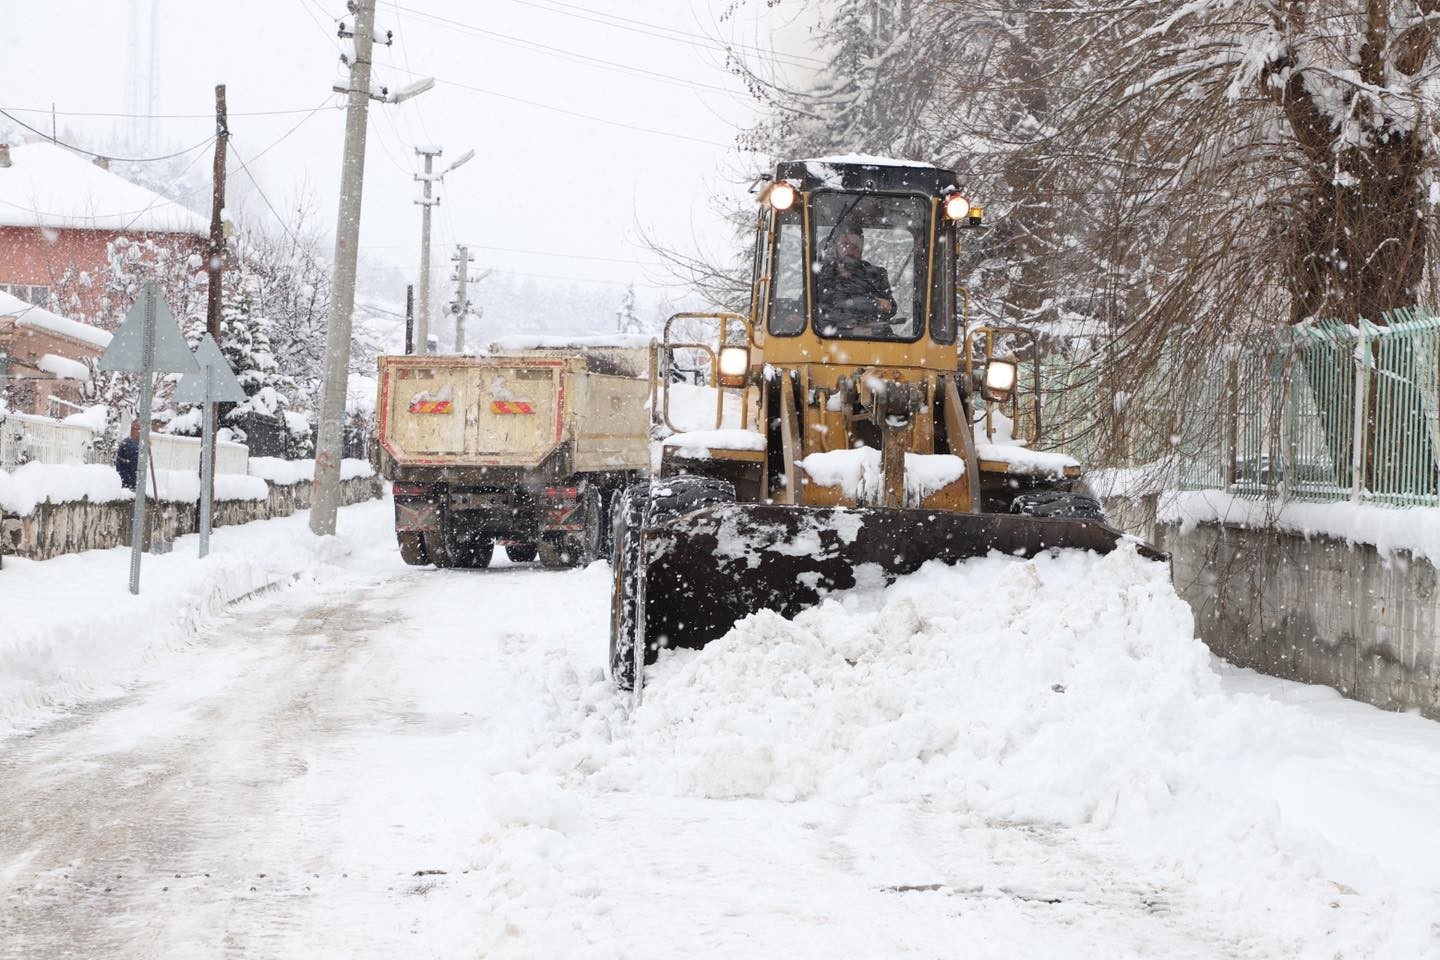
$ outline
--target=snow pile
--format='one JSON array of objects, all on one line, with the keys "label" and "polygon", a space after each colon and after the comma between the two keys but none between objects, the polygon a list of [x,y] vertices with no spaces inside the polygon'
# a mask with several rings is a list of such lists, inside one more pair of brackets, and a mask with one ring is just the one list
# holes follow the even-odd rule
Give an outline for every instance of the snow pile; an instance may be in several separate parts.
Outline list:
[{"label": "snow pile", "polygon": [[[812,482],[824,486],[839,486],[846,498],[864,502],[879,502],[882,492],[881,451],[863,446],[858,448],[810,454],[799,462]],[[905,490],[907,502],[916,502],[963,477],[965,470],[964,460],[954,455],[905,453]]]},{"label": "snow pile", "polygon": [[[1131,861],[1126,872],[1205,915],[1239,942],[1266,943],[1254,956],[1423,956],[1434,946],[1430,926],[1440,890],[1424,812],[1399,807],[1398,824],[1372,827],[1353,841],[1354,798],[1374,788],[1353,778],[1373,775],[1373,758],[1343,730],[1269,698],[1229,691],[1194,632],[1190,611],[1170,587],[1167,567],[1122,549],[1104,557],[1074,552],[1023,560],[995,555],[949,568],[934,563],[882,590],[855,591],[787,620],[768,612],[752,615],[702,651],[668,651],[652,671],[626,736],[558,749],[547,762],[556,776],[580,775],[598,792],[809,805],[818,810],[921,811],[927,821],[944,818],[955,832],[1018,824],[1057,845],[1077,844]],[[1104,896],[1105,880],[1096,876],[1084,897]],[[1403,851],[1405,870],[1386,860],[1381,851]],[[1335,792],[1322,806],[1309,794],[1317,788]],[[1396,755],[1394,775],[1404,779],[1405,762]]]},{"label": "snow pile", "polygon": [[82,411],[64,417],[62,422],[66,424],[84,426],[97,436],[104,434],[108,427],[109,408],[102,403],[88,407]]},{"label": "snow pile", "polygon": [[1009,818],[1037,818],[1069,824],[1106,820],[1165,794],[1166,756],[1182,750],[1204,725],[1218,688],[1205,647],[1194,638],[1190,611],[1169,586],[1167,567],[1122,549],[1105,557],[1075,553],[1024,561],[996,556],[951,568],[934,562],[878,593],[857,592],[803,612],[791,622],[767,611],[751,616],[701,652],[675,651],[660,662],[635,721],[634,753],[617,758],[603,777],[617,786],[634,777],[682,796],[795,798],[930,797],[935,804]]},{"label": "snow pile", "polygon": [[0,470],[0,513],[22,517],[30,515],[38,504],[71,502],[88,499],[91,503],[104,503],[133,499],[133,493],[122,486],[118,473],[111,466],[98,464],[66,465],[30,462],[10,471]]},{"label": "snow pile", "polygon": [[[275,484],[288,485],[311,482],[314,476],[315,464],[313,459],[288,460],[270,457],[250,457],[248,463],[249,474],[253,477],[258,477]],[[341,461],[341,480],[374,476],[374,469],[368,461],[354,458],[346,458]]]},{"label": "snow pile", "polygon": [[664,447],[675,450],[680,457],[709,458],[711,449],[748,451],[760,451],[765,449],[765,436],[753,430],[727,429],[693,431],[677,433],[666,438],[663,442]]}]

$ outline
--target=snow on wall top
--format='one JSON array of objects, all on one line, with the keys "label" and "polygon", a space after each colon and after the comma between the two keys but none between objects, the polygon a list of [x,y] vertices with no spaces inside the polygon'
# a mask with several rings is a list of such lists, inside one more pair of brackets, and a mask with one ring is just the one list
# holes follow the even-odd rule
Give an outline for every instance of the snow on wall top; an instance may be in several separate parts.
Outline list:
[{"label": "snow on wall top", "polygon": [[103,349],[109,345],[113,334],[93,326],[66,318],[31,304],[0,290],[0,317],[14,317],[19,325],[43,330]]},{"label": "snow on wall top", "polygon": [[208,237],[208,222],[195,213],[147,189],[99,167],[74,152],[46,142],[11,146],[11,166],[0,168],[0,226],[176,233]]}]

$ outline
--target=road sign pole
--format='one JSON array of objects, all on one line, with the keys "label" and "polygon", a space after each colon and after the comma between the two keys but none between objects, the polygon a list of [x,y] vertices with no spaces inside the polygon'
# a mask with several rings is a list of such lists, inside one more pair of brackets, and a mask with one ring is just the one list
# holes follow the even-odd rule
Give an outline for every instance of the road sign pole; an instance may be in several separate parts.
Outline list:
[{"label": "road sign pole", "polygon": [[146,513],[146,482],[148,477],[151,415],[152,409],[154,350],[157,294],[153,284],[146,284],[143,293],[143,324],[142,328],[139,411],[141,426],[138,451],[136,492],[132,512],[130,581],[129,591],[138,596]]},{"label": "road sign pole", "polygon": [[205,375],[205,396],[202,406],[203,438],[202,449],[202,472],[201,483],[199,557],[204,558],[208,553],[212,521],[213,489],[215,452],[214,417],[215,368],[208,364],[204,367]]}]

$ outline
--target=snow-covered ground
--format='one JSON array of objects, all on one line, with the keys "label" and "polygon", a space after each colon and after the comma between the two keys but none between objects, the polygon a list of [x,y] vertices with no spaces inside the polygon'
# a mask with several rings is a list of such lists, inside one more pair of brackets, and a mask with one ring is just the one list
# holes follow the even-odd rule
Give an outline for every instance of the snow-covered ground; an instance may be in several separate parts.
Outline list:
[{"label": "snow-covered ground", "polygon": [[[18,667],[46,683],[0,689],[11,732],[0,748],[0,957],[995,957],[1440,957],[1440,836],[1432,813],[1440,788],[1440,726],[1217,664],[1193,637],[1189,615],[1157,565],[1132,555],[980,559],[955,568],[927,568],[887,589],[848,594],[793,620],[757,614],[705,650],[664,656],[636,709],[602,679],[610,575],[603,564],[565,573],[500,563],[488,572],[405,568],[394,549],[387,501],[342,510],[340,537],[316,545],[298,517],[217,532],[213,562],[196,564],[188,537],[168,557],[146,558],[147,594],[129,599],[119,550],[0,570],[7,620],[0,637],[0,678]],[[224,609],[215,599],[272,579],[278,588]]]}]

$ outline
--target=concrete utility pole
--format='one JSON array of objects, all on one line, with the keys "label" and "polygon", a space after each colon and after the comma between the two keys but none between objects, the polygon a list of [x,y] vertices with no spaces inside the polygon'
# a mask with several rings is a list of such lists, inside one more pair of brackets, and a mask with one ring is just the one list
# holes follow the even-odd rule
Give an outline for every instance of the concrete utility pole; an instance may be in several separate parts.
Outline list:
[{"label": "concrete utility pole", "polygon": [[450,306],[451,311],[455,316],[455,344],[454,349],[457,354],[464,352],[465,340],[465,323],[470,307],[468,296],[468,263],[474,259],[468,254],[468,248],[464,245],[457,245],[456,252],[450,259],[457,264],[454,279],[456,284],[455,297]]},{"label": "concrete utility pole", "polygon": [[216,136],[213,171],[212,212],[207,270],[209,275],[207,314],[207,332],[219,343],[221,335],[222,307],[222,277],[226,242],[223,218],[225,203],[227,146],[229,134],[228,129],[225,84],[220,84],[215,87],[216,109]]},{"label": "concrete utility pole", "polygon": [[442,149],[436,146],[415,147],[416,154],[424,157],[424,172],[415,176],[415,180],[423,184],[423,197],[415,201],[422,209],[421,258],[418,296],[419,300],[414,345],[415,352],[422,354],[428,352],[428,344],[430,305],[430,282],[431,208],[439,204],[440,198],[432,196],[433,182],[444,177],[442,173],[438,178],[433,172],[433,159],[443,153]]},{"label": "concrete utility pole", "polygon": [[353,36],[355,57],[350,69],[341,192],[337,222],[331,308],[328,319],[325,373],[321,404],[310,527],[316,535],[334,535],[339,504],[343,430],[355,289],[368,107],[371,89],[371,67],[375,0],[353,0],[356,22]]},{"label": "concrete utility pole", "polygon": [[[355,290],[368,106],[370,98],[389,103],[400,103],[433,87],[433,78],[423,78],[393,93],[383,87],[374,93],[371,81],[375,0],[348,0],[357,20],[353,34],[340,25],[339,36],[354,39],[354,60],[341,56],[350,69],[349,86],[335,89],[348,97],[340,202],[338,211],[330,313],[327,322],[325,374],[322,394],[310,524],[312,532],[321,536],[334,534],[340,498],[340,472]],[[392,42],[388,32],[384,44]]]}]

